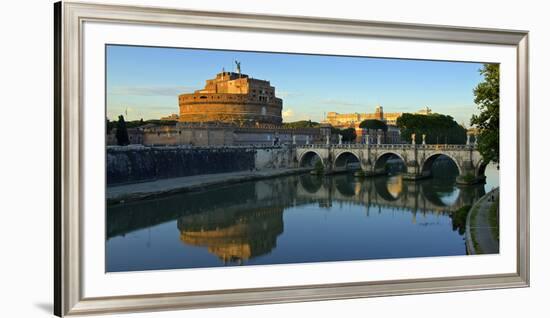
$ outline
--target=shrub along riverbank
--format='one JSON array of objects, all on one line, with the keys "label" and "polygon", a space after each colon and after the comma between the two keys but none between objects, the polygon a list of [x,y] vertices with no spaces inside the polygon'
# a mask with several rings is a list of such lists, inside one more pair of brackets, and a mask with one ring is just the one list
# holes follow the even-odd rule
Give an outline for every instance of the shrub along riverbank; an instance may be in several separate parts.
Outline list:
[{"label": "shrub along riverbank", "polygon": [[456,231],[457,229],[460,235],[464,235],[465,234],[466,226],[466,222],[468,215],[469,211],[471,207],[470,205],[466,205],[455,211],[451,216],[452,220],[453,230]]}]

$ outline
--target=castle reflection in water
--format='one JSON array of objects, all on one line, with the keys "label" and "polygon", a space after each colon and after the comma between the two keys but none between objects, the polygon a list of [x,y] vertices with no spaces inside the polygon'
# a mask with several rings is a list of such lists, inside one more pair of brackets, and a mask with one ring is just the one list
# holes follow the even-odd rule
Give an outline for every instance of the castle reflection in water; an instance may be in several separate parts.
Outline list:
[{"label": "castle reflection in water", "polygon": [[[410,214],[410,222],[415,223],[418,215],[448,215],[463,206],[470,205],[485,193],[484,185],[462,187],[455,186],[453,178],[413,182],[403,181],[400,176],[383,177],[370,179],[357,179],[350,175],[338,175],[327,177],[301,175],[239,184],[200,192],[183,194],[160,199],[109,206],[107,216],[107,236],[108,240],[160,224],[176,221],[180,244],[201,248],[216,256],[222,264],[238,264],[256,257],[269,254],[277,245],[277,239],[285,230],[284,213],[292,213],[292,209],[314,204],[319,207],[329,209],[335,205],[363,207],[365,217],[389,209],[394,213]],[[338,210],[345,213],[346,208]]]}]

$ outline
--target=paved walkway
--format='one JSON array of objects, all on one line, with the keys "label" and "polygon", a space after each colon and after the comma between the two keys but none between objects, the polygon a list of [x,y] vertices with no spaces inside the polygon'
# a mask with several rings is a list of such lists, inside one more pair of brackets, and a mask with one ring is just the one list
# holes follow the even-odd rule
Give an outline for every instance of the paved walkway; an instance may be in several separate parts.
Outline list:
[{"label": "paved walkway", "polygon": [[163,195],[201,190],[208,187],[269,178],[286,175],[290,175],[307,172],[312,169],[304,168],[297,168],[295,169],[281,169],[250,171],[243,171],[215,174],[199,175],[165,179],[161,179],[153,181],[113,186],[107,187],[106,196],[108,203],[113,203],[137,200],[155,197]]},{"label": "paved walkway", "polygon": [[490,254],[499,253],[499,241],[494,236],[492,232],[493,230],[489,222],[489,214],[490,208],[493,204],[492,199],[498,200],[499,194],[499,189],[497,188],[486,194],[477,202],[475,204],[470,211],[468,218],[469,218],[468,241],[468,250],[470,254]]}]

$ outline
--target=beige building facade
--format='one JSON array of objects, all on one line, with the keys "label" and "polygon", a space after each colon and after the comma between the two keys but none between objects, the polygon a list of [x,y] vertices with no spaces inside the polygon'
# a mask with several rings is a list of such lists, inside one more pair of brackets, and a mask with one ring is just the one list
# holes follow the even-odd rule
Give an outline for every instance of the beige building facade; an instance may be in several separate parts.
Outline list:
[{"label": "beige building facade", "polygon": [[327,114],[326,121],[328,123],[335,127],[355,127],[359,125],[362,121],[372,119],[380,120],[386,122],[387,125],[396,125],[396,120],[404,113],[398,112],[388,113],[384,113],[382,106],[377,106],[374,113],[348,113],[342,114],[335,112],[330,112]]}]

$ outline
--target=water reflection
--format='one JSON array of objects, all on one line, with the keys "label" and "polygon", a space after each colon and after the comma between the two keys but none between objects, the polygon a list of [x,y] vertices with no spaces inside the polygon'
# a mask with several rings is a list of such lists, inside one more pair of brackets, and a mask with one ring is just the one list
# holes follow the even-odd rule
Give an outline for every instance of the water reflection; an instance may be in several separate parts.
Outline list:
[{"label": "water reflection", "polygon": [[215,255],[224,263],[240,263],[244,260],[270,252],[276,244],[276,237],[283,232],[283,208],[278,206],[273,208],[266,208],[218,211],[214,210],[199,214],[182,216],[177,221],[177,226],[180,232],[180,238],[183,243],[195,246],[202,246],[207,248],[209,252]]},{"label": "water reflection", "polygon": [[[319,261],[464,254],[462,236],[453,230],[449,214],[462,206],[470,205],[486,192],[483,185],[463,187],[456,187],[453,175],[416,182],[405,181],[399,175],[361,180],[345,174],[328,177],[304,175],[250,182],[194,193],[183,194],[160,199],[109,206],[107,213],[107,271],[203,267],[220,266],[231,264],[266,264]],[[433,230],[419,229],[419,225]]]}]

